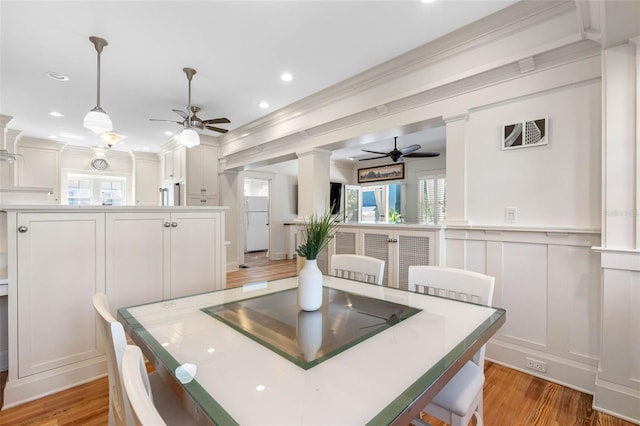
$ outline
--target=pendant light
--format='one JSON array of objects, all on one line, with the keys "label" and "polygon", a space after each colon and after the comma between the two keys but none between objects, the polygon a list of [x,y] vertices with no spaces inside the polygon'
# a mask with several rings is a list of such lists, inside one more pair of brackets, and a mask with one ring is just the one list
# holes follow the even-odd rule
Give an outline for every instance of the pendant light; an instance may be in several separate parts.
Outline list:
[{"label": "pendant light", "polygon": [[106,132],[111,132],[113,127],[111,120],[107,114],[100,107],[100,59],[103,48],[108,45],[107,41],[98,37],[92,36],[88,38],[94,45],[97,55],[97,105],[87,113],[84,119],[84,127],[98,134]]},{"label": "pendant light", "polygon": [[190,148],[200,144],[200,139],[198,134],[193,128],[191,121],[192,112],[191,103],[191,83],[192,77],[196,74],[196,70],[191,68],[183,68],[188,80],[188,103],[187,110],[188,116],[186,122],[186,127],[180,134],[179,138],[179,142],[188,148]]}]

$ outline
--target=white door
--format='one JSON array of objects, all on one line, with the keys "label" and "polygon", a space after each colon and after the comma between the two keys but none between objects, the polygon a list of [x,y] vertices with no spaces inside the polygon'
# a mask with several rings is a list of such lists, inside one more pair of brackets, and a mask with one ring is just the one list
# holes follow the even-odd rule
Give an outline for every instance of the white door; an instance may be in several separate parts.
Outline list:
[{"label": "white door", "polygon": [[268,212],[264,211],[246,211],[246,221],[245,225],[246,239],[245,251],[249,252],[258,251],[266,251],[268,248],[269,229],[268,220]]}]

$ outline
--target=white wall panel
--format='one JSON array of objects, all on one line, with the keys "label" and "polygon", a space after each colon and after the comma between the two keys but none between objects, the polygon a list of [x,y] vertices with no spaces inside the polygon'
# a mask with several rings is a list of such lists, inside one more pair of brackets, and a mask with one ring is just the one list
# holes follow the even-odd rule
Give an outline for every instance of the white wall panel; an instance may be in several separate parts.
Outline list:
[{"label": "white wall panel", "polygon": [[466,264],[465,269],[476,272],[486,274],[486,260],[487,256],[486,251],[486,242],[482,241],[467,241],[466,248]]},{"label": "white wall panel", "polygon": [[[549,346],[553,348],[555,352],[563,354],[571,354],[591,360],[594,364],[599,355],[600,315],[600,280],[599,255],[595,253],[588,247],[581,247],[561,245],[549,245],[548,258],[549,295],[548,310],[549,329],[550,339]],[[563,323],[564,327],[552,326]]]},{"label": "white wall panel", "polygon": [[[518,207],[518,226],[539,226],[598,229],[600,225],[600,157],[600,109],[601,87],[599,79],[588,82],[548,91],[514,101],[500,103],[470,112],[467,133],[467,200],[468,218],[473,225],[491,225],[496,226],[505,224],[505,207]],[[509,150],[501,150],[502,126],[506,124],[548,117],[548,145]]]},{"label": "white wall panel", "polygon": [[500,332],[501,335],[545,346],[547,342],[547,246],[539,244],[513,243],[503,243],[503,273],[502,302],[504,306],[508,306],[507,317],[507,322]]},{"label": "white wall panel", "polygon": [[465,265],[465,240],[455,240],[451,239],[446,241],[446,263],[445,265],[449,267],[462,268],[464,269]]}]

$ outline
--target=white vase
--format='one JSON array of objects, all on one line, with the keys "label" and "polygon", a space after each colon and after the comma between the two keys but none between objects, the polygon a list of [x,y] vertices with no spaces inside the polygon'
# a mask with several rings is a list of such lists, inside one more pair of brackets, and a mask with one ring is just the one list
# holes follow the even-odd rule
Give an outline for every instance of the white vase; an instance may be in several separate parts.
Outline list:
[{"label": "white vase", "polygon": [[300,271],[298,277],[298,306],[305,311],[313,311],[318,309],[322,306],[323,292],[323,286],[322,273],[318,268],[316,259],[306,259],[303,267]]},{"label": "white vase", "polygon": [[317,352],[322,344],[323,333],[322,326],[322,311],[317,310],[312,312],[301,311],[298,313],[297,326],[297,335],[298,345],[304,357],[305,361],[310,362],[316,359]]}]

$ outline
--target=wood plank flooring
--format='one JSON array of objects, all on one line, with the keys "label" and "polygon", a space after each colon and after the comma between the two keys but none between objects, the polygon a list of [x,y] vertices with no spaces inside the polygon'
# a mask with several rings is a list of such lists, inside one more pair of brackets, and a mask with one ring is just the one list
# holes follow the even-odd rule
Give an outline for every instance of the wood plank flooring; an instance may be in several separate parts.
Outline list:
[{"label": "wood plank flooring", "polygon": [[[486,379],[484,390],[484,421],[486,426],[567,426],[571,425],[598,426],[633,426],[633,424],[605,414],[592,410],[592,397],[556,384],[487,361],[485,369]],[[106,425],[108,420],[108,381],[106,377],[0,412],[0,425],[23,426]],[[227,274],[227,282],[230,287],[246,283],[292,276],[296,273],[296,260],[270,262],[266,260],[265,253],[245,256],[245,264],[250,267]],[[441,426],[443,423],[431,418],[424,417],[433,426]],[[0,392],[4,387],[6,373],[0,375]]]}]

